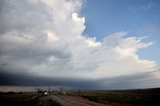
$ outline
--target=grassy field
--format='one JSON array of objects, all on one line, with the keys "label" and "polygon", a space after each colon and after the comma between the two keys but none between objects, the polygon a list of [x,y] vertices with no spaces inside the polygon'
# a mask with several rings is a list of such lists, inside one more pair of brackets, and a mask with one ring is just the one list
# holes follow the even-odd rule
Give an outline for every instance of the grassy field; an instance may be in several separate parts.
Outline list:
[{"label": "grassy field", "polygon": [[68,91],[68,95],[74,96],[78,96],[78,95],[88,99],[88,100],[102,103],[107,104],[113,104],[113,105],[118,103],[124,105],[122,104],[126,105],[125,104],[145,106],[160,106],[160,88],[155,88],[157,89],[145,89],[129,90],[90,90],[72,91]]}]

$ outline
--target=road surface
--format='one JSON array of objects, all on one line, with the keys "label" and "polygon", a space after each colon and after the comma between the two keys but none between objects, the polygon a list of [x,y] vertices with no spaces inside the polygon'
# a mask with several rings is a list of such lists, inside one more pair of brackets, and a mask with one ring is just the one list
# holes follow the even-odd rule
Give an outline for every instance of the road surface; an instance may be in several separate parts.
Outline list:
[{"label": "road surface", "polygon": [[88,100],[82,97],[77,96],[73,96],[61,95],[50,95],[43,98],[46,99],[51,100],[59,102],[62,106],[110,106],[112,105],[107,105],[98,103],[91,101]]}]

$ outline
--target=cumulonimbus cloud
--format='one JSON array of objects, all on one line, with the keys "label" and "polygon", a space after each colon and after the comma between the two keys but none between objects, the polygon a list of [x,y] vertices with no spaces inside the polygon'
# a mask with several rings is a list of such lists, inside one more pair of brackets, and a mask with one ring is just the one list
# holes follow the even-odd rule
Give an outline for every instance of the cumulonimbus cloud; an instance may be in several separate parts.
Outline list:
[{"label": "cumulonimbus cloud", "polygon": [[11,73],[25,73],[35,75],[35,76],[68,78],[98,78],[113,77],[123,75],[128,75],[145,72],[152,71],[156,69],[156,63],[153,61],[141,59],[138,54],[139,49],[149,47],[152,43],[144,43],[142,37],[125,37],[126,32],[118,32],[111,35],[106,36],[103,40],[97,42],[96,38],[87,37],[82,34],[86,27],[85,24],[85,17],[82,17],[80,13],[81,7],[83,3],[81,0],[15,0],[1,0],[0,3],[0,45],[0,65],[1,71],[6,70]]}]

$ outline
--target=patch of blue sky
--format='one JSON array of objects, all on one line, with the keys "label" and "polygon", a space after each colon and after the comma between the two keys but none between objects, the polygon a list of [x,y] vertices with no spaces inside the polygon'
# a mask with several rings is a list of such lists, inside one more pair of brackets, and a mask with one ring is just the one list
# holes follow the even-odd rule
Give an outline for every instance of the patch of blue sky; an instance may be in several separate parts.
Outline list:
[{"label": "patch of blue sky", "polygon": [[138,53],[141,59],[142,58],[153,60],[157,63],[160,68],[160,17],[160,0],[86,0],[86,1],[82,10],[82,14],[86,19],[86,26],[87,26],[84,32],[84,36],[85,35],[98,38],[97,39],[97,40],[101,40],[108,35],[118,32],[125,31],[123,32],[128,32],[128,36],[127,34],[126,37],[133,36],[140,37],[145,36],[149,37],[145,39],[144,38],[145,42],[153,42],[152,46],[148,48],[140,50]]}]

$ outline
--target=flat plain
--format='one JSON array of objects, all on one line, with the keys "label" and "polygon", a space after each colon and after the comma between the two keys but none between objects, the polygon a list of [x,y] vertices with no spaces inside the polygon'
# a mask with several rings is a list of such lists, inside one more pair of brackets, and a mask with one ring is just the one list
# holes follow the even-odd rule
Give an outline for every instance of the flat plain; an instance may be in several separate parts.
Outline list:
[{"label": "flat plain", "polygon": [[66,90],[65,94],[64,95],[63,91],[52,90],[49,94],[45,95],[44,92],[46,91],[38,92],[11,92],[13,91],[7,92],[0,92],[0,106],[160,106],[160,88],[155,88],[151,89],[147,89],[119,90]]}]

